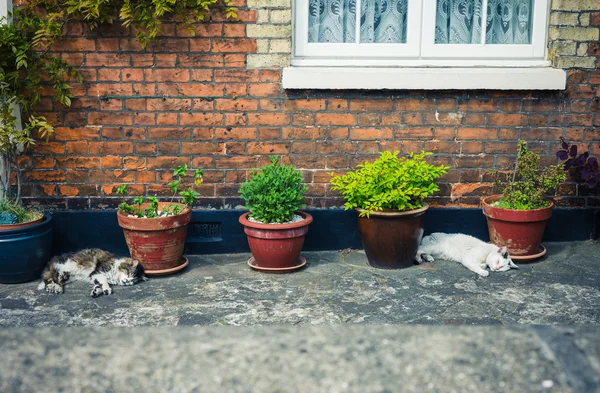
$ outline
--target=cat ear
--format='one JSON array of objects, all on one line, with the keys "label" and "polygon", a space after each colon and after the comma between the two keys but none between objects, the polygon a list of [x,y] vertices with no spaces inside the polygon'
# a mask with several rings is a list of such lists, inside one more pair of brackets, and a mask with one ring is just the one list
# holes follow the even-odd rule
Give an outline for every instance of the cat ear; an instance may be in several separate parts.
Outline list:
[{"label": "cat ear", "polygon": [[133,267],[137,267],[139,263],[139,261],[134,259],[132,261]]},{"label": "cat ear", "polygon": [[507,253],[507,248],[505,245],[504,247],[498,248],[498,253],[501,254]]},{"label": "cat ear", "polygon": [[516,264],[512,262],[513,261],[509,259],[509,267],[516,269],[519,269],[518,265],[516,265]]}]

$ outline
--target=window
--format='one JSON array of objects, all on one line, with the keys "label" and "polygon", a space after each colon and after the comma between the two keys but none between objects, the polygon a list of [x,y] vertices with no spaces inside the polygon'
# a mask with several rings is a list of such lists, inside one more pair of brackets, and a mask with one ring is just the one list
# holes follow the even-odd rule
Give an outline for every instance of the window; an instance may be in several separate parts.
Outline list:
[{"label": "window", "polygon": [[0,0],[0,20],[8,20],[9,18],[9,14],[10,8],[12,4],[10,0]]},{"label": "window", "polygon": [[544,58],[549,0],[295,0],[294,54],[293,64],[299,66],[490,66],[533,66],[548,65]]}]

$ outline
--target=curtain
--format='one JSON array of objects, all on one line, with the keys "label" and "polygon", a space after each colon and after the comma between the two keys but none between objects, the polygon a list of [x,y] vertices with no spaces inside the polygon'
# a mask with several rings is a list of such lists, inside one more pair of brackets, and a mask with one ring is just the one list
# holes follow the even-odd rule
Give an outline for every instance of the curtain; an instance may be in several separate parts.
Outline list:
[{"label": "curtain", "polygon": [[[332,43],[356,43],[356,0],[309,0],[309,42]],[[367,43],[401,43],[406,42],[407,7],[407,0],[362,0],[360,14],[360,42]]]},{"label": "curtain", "polygon": [[[435,44],[480,44],[481,38],[482,0],[437,0],[435,38]],[[531,39],[532,7],[532,0],[487,0],[486,32],[486,44],[529,44]]]}]

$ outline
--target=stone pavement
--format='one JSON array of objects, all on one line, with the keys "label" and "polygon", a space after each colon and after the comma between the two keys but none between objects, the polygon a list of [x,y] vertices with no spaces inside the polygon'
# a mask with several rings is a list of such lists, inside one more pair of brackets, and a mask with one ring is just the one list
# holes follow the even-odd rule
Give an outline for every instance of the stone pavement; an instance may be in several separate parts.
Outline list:
[{"label": "stone pavement", "polygon": [[90,285],[80,282],[68,284],[63,295],[53,295],[36,289],[38,282],[16,285],[0,285],[0,327],[81,326],[122,326],[229,325],[242,326],[283,324],[287,325],[394,324],[600,324],[600,244],[596,242],[548,243],[548,255],[538,262],[508,272],[492,273],[486,278],[475,275],[458,263],[442,261],[395,271],[373,269],[367,265],[364,253],[360,251],[333,251],[304,253],[309,263],[306,268],[293,274],[273,275],[255,272],[246,265],[247,254],[193,256],[187,270],[177,275],[156,279],[130,287],[113,287],[114,292],[111,296],[89,297]]},{"label": "stone pavement", "polygon": [[[600,392],[600,243],[588,242],[546,244],[549,256],[519,269],[480,277],[455,262],[441,261],[396,271],[376,270],[367,266],[364,253],[352,250],[304,253],[310,264],[300,272],[286,275],[268,275],[252,271],[246,264],[248,254],[193,256],[187,270],[175,276],[153,279],[132,287],[113,287],[114,295],[89,298],[90,285],[82,283],[68,284],[64,295],[52,295],[36,290],[37,284],[0,285],[0,328],[0,352],[6,367],[0,370],[0,392],[258,392],[530,392]],[[139,327],[131,330],[103,327]]]}]

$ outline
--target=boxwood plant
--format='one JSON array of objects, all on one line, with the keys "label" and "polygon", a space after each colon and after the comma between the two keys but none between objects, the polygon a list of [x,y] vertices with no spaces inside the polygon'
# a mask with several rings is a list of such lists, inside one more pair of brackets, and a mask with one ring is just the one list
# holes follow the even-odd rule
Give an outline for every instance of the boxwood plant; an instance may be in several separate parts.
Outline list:
[{"label": "boxwood plant", "polygon": [[269,164],[263,168],[261,172],[253,171],[251,178],[241,185],[239,192],[250,212],[249,217],[261,223],[285,223],[293,220],[295,212],[305,206],[302,202],[307,186],[303,184],[303,176],[293,166],[281,164],[277,157],[271,156]]},{"label": "boxwood plant", "polygon": [[345,209],[359,208],[363,210],[359,216],[368,216],[372,211],[395,210],[410,210],[422,207],[424,199],[439,190],[436,180],[447,172],[449,168],[443,165],[435,166],[427,163],[425,158],[433,153],[423,152],[416,154],[412,153],[408,157],[399,157],[399,152],[381,152],[378,159],[373,162],[365,162],[358,165],[358,169],[341,176],[333,176],[331,180],[332,189],[340,192],[346,200]]},{"label": "boxwood plant", "polygon": [[[171,216],[177,215],[184,210],[180,205],[172,204],[166,206],[159,210],[159,201],[157,197],[153,196],[146,197],[138,196],[133,199],[132,204],[123,201],[119,206],[119,210],[125,213],[141,218],[153,218]],[[173,173],[173,179],[168,185],[173,194],[169,203],[172,203],[177,195],[181,195],[181,203],[187,206],[193,205],[196,201],[200,194],[191,187],[186,190],[179,191],[183,177],[190,171],[186,163],[176,168]],[[194,173],[194,185],[199,186],[203,180],[203,173],[201,169],[196,169]],[[123,184],[116,191],[116,195],[128,195],[127,185]]]}]

